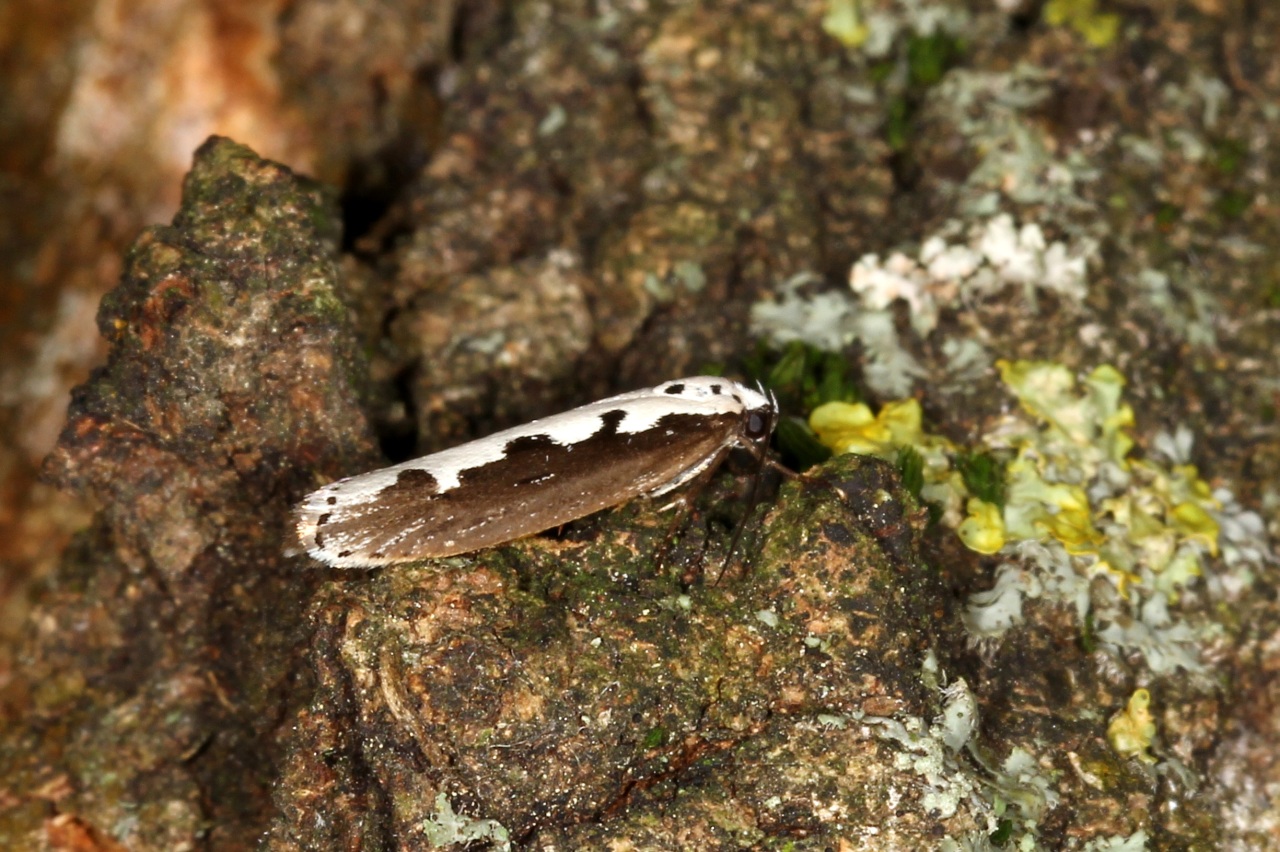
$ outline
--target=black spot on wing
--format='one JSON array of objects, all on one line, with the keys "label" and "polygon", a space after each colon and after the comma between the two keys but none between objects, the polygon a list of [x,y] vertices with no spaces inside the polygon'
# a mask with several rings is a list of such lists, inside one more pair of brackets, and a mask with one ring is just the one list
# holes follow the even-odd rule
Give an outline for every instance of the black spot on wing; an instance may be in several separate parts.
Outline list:
[{"label": "black spot on wing", "polygon": [[713,395],[720,395],[722,392],[722,385],[717,383],[710,386]]},{"label": "black spot on wing", "polygon": [[419,468],[410,468],[401,471],[397,476],[395,483],[385,488],[379,493],[380,497],[384,495],[393,495],[399,492],[418,492],[422,494],[435,494],[438,489],[438,483],[435,477],[429,471]]},{"label": "black spot on wing", "polygon": [[611,410],[600,414],[601,428],[591,436],[563,446],[543,435],[525,436],[508,441],[502,459],[460,473],[460,487],[443,496],[449,500],[501,503],[514,491],[544,491],[552,501],[552,493],[580,482],[583,489],[600,494],[617,493],[623,495],[612,503],[652,489],[655,477],[660,482],[723,446],[738,429],[738,417],[730,415],[667,414],[651,427],[631,434],[617,431],[627,414],[621,410]]},{"label": "black spot on wing", "polygon": [[[504,457],[508,459],[514,457],[533,453],[556,446],[555,442],[547,434],[537,434],[516,437],[507,442],[503,450]],[[500,464],[502,460],[490,464]],[[464,475],[469,472],[464,470]]]},{"label": "black spot on wing", "polygon": [[616,435],[619,427],[627,415],[625,410],[618,409],[608,411],[600,415],[602,427],[592,438],[595,439]]},{"label": "black spot on wing", "polygon": [[672,395],[678,395],[683,394],[686,386],[682,383],[675,383],[668,386],[664,391],[664,393]]},{"label": "black spot on wing", "polygon": [[[517,437],[507,442],[503,450],[504,458],[490,464],[501,464],[505,461],[529,456],[540,453],[547,453],[546,458],[550,458],[552,454],[558,456],[572,451],[579,446],[595,444],[617,435],[619,426],[627,416],[626,410],[614,409],[599,414],[599,427],[585,438],[570,444],[564,445],[559,444],[546,434],[536,434]],[[526,480],[533,480],[539,477],[527,477]]]}]

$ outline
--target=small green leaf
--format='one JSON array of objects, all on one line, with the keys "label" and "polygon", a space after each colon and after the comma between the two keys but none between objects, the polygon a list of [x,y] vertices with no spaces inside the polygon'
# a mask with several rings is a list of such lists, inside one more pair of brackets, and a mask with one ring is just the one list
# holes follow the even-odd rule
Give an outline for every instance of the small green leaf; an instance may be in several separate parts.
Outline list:
[{"label": "small green leaf", "polygon": [[778,396],[784,410],[810,410],[825,402],[836,401],[854,402],[860,398],[858,388],[850,374],[847,362],[842,355],[823,350],[794,340],[779,351],[762,346],[744,364],[746,374],[760,381]]},{"label": "small green leaf", "polygon": [[1080,640],[1082,649],[1085,654],[1092,654],[1096,649],[1097,645],[1094,624],[1094,613],[1091,611],[1085,614],[1081,627]]},{"label": "small green leaf", "polygon": [[924,465],[923,457],[914,447],[905,446],[899,449],[897,456],[897,464],[905,489],[914,497],[919,499],[924,483],[923,469]]},{"label": "small green leaf", "polygon": [[826,460],[831,457],[831,450],[820,443],[804,421],[793,417],[784,417],[779,422],[775,433],[779,449],[796,470],[803,471]]}]

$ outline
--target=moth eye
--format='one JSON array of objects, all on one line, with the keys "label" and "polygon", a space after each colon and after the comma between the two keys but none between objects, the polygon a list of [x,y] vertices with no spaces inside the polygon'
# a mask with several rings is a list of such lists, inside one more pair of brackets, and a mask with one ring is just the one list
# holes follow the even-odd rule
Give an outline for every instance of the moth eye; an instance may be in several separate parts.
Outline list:
[{"label": "moth eye", "polygon": [[748,414],[745,431],[748,436],[753,439],[758,439],[763,437],[767,434],[768,428],[768,418],[759,413],[753,411]]}]

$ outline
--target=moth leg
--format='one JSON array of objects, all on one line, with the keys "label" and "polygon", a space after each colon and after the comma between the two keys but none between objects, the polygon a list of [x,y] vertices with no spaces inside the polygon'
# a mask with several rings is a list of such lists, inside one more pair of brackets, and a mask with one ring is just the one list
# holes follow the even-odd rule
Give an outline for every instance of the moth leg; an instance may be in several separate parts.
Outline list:
[{"label": "moth leg", "polygon": [[677,533],[681,528],[687,526],[696,501],[708,484],[718,468],[719,464],[730,451],[732,447],[724,447],[685,484],[681,494],[660,510],[677,509],[668,526],[661,545],[655,557],[655,566],[664,567],[665,561]]},{"label": "moth leg", "polygon": [[736,526],[726,552],[725,559],[712,586],[717,585],[730,566],[734,552],[741,539],[746,526],[758,506],[760,494],[760,485],[766,465],[794,477],[801,476],[775,461],[763,448],[751,443],[750,448],[758,461],[752,476],[751,489],[745,511]]},{"label": "moth leg", "polygon": [[809,484],[816,484],[831,491],[840,502],[849,504],[849,495],[841,489],[824,478],[804,472],[798,472],[791,469],[769,456],[758,448],[749,448],[754,452],[758,453],[762,466],[768,466],[787,478]]}]

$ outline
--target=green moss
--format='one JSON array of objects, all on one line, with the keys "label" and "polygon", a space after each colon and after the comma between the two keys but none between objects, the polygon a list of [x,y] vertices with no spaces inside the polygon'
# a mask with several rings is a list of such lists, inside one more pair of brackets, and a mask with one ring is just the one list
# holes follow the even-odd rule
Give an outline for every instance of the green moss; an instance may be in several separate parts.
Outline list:
[{"label": "green moss", "polygon": [[1097,650],[1097,641],[1094,622],[1096,618],[1092,610],[1085,614],[1081,624],[1081,628],[1079,638],[1081,648],[1086,655],[1091,655]]},{"label": "green moss", "polygon": [[[964,42],[953,35],[940,31],[927,35],[913,35],[907,41],[905,46],[908,81],[904,91],[887,92],[882,133],[885,142],[895,153],[909,148],[915,118],[919,105],[924,99],[924,91],[938,84],[949,69],[955,65],[964,52]],[[892,65],[872,69],[872,78],[882,83],[891,79]]]},{"label": "green moss", "polygon": [[645,736],[640,745],[641,751],[648,751],[662,746],[666,744],[668,740],[668,733],[663,727],[654,727]]},{"label": "green moss", "polygon": [[867,70],[869,80],[877,84],[886,82],[892,77],[895,66],[893,62],[887,61],[881,61],[871,65]]},{"label": "green moss", "polygon": [[982,451],[961,450],[955,457],[955,464],[970,492],[981,500],[1002,508],[1005,501],[1005,464],[991,453]]},{"label": "green moss", "polygon": [[1175,205],[1168,203],[1163,203],[1157,208],[1154,218],[1157,227],[1164,228],[1168,228],[1175,224],[1182,218],[1183,212],[1181,208]]},{"label": "green moss", "polygon": [[[824,403],[834,401],[855,401],[860,398],[860,392],[849,371],[848,364],[842,356],[796,341],[776,350],[762,343],[744,365],[747,374],[761,383],[776,395],[783,411],[795,413],[807,412]],[[804,421],[786,417],[779,422],[775,434],[776,444],[787,464],[797,470],[805,470],[828,459],[832,453],[816,437]]]},{"label": "green moss", "polygon": [[963,42],[954,36],[939,30],[927,36],[913,36],[907,43],[908,70],[911,84],[918,87],[929,87],[937,84],[949,68],[956,64],[963,53],[964,47]]},{"label": "green moss", "polygon": [[1228,189],[1219,196],[1215,204],[1215,208],[1220,215],[1227,219],[1233,220],[1241,217],[1252,205],[1252,195],[1244,191],[1233,189]]},{"label": "green moss", "polygon": [[1213,166],[1223,175],[1230,176],[1238,173],[1247,154],[1247,147],[1243,141],[1228,138],[1217,141],[1214,146]]},{"label": "green moss", "polygon": [[883,135],[886,143],[892,151],[900,152],[906,149],[910,135],[909,131],[914,113],[905,97],[892,98],[886,105]]},{"label": "green moss", "polygon": [[840,354],[825,351],[799,341],[793,341],[778,351],[762,343],[744,365],[747,374],[762,383],[776,394],[785,409],[807,411],[824,403],[833,401],[854,402],[861,398],[860,391],[849,371],[847,362]]},{"label": "green moss", "polygon": [[831,458],[831,451],[819,442],[817,438],[803,421],[787,417],[779,421],[775,433],[777,445],[787,463],[795,470],[804,471]]}]

